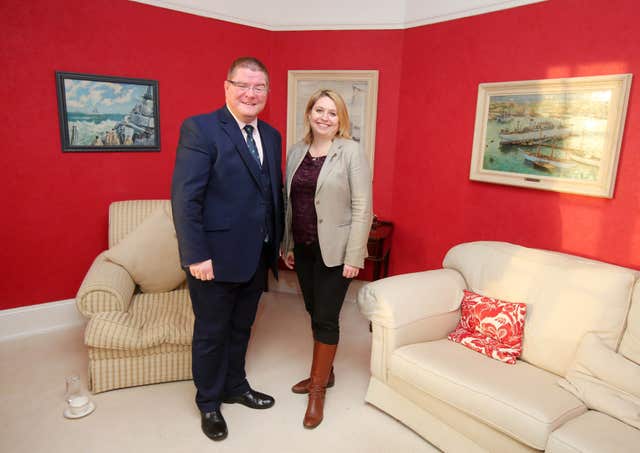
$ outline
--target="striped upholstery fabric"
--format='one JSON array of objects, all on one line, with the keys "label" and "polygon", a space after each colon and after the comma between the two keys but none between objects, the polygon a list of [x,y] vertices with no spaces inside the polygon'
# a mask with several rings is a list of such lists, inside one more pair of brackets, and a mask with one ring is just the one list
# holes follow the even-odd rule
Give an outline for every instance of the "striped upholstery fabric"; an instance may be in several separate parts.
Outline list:
[{"label": "striped upholstery fabric", "polygon": [[97,256],[89,270],[76,296],[76,304],[79,311],[85,316],[89,317],[97,313],[108,311],[127,311],[135,288],[135,283],[124,268],[105,259],[104,252]]},{"label": "striped upholstery fabric", "polygon": [[[83,315],[90,318],[85,331],[85,342],[88,347],[89,363],[89,386],[94,393],[120,388],[179,380],[191,379],[191,344],[194,319],[186,283],[175,290],[163,293],[139,293],[135,284],[125,269],[104,259],[103,252],[94,260],[76,296],[76,305]],[[112,203],[109,208],[109,247],[114,246],[136,227],[159,206],[170,203],[169,200],[132,200]]]},{"label": "striped upholstery fabric", "polygon": [[137,352],[145,352],[140,355],[130,355],[126,351],[89,348],[89,387],[95,393],[121,388],[165,382],[191,379],[191,347],[182,345],[161,345],[163,346]]},{"label": "striped upholstery fabric", "polygon": [[135,229],[140,223],[154,211],[157,207],[170,204],[170,200],[133,200],[127,201],[114,202],[109,207],[109,248],[113,247],[129,233]]},{"label": "striped upholstery fabric", "polygon": [[108,349],[144,349],[164,344],[190,345],[192,340],[194,317],[190,304],[184,302],[189,300],[188,290],[184,289],[163,293],[141,293],[136,295],[129,311],[110,311],[97,314],[90,319],[85,332],[85,343],[89,346]]}]

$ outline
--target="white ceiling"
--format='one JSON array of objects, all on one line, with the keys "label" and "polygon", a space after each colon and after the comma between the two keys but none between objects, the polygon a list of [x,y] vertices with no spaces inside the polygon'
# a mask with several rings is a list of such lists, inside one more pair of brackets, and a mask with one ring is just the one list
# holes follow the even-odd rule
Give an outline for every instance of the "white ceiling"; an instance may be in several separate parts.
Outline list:
[{"label": "white ceiling", "polygon": [[401,29],[435,23],[539,2],[547,0],[324,0],[320,2],[292,0],[133,0],[137,2],[273,31],[300,30],[385,29]]}]

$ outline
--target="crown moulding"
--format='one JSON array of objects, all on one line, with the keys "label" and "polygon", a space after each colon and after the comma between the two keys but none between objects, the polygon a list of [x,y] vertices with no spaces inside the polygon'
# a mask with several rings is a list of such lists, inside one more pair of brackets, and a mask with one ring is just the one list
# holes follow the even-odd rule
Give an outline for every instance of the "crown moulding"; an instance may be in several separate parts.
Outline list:
[{"label": "crown moulding", "polygon": [[326,0],[320,4],[310,4],[296,0],[247,0],[240,2],[225,0],[129,0],[135,2],[272,31],[333,30],[367,30],[404,29],[441,22],[542,2],[548,0],[447,0],[400,0],[392,3],[387,0]]}]

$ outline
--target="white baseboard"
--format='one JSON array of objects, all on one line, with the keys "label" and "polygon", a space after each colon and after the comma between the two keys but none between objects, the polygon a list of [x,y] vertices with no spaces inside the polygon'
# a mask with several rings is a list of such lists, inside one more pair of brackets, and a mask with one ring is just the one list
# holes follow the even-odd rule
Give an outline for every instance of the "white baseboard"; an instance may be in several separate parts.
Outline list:
[{"label": "white baseboard", "polygon": [[83,324],[87,321],[77,310],[74,299],[59,301],[4,310],[0,310],[0,341],[4,341],[39,334]]},{"label": "white baseboard", "polygon": [[[77,310],[74,299],[60,301],[10,309],[0,310],[0,341],[5,341],[27,336],[40,334],[84,324],[86,320]],[[275,281],[270,272],[269,285],[269,291],[297,294],[301,293],[295,272],[291,271],[279,271],[279,281]],[[357,292],[366,282],[356,280],[351,284],[345,300],[351,302],[355,301]]]}]

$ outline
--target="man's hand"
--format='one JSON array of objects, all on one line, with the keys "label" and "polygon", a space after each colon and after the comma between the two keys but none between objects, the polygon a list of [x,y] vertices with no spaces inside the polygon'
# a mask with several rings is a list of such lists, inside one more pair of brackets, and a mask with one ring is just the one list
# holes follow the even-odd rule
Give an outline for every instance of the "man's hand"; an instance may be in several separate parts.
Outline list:
[{"label": "man's hand", "polygon": [[342,272],[343,277],[348,278],[355,278],[359,273],[359,268],[344,264],[343,269],[343,274]]},{"label": "man's hand", "polygon": [[287,268],[292,269],[293,269],[295,264],[295,260],[293,251],[289,251],[286,255],[283,260]]},{"label": "man's hand", "polygon": [[198,263],[196,263],[189,265],[189,270],[192,276],[197,279],[205,281],[212,280],[214,279],[213,265],[211,259]]}]

